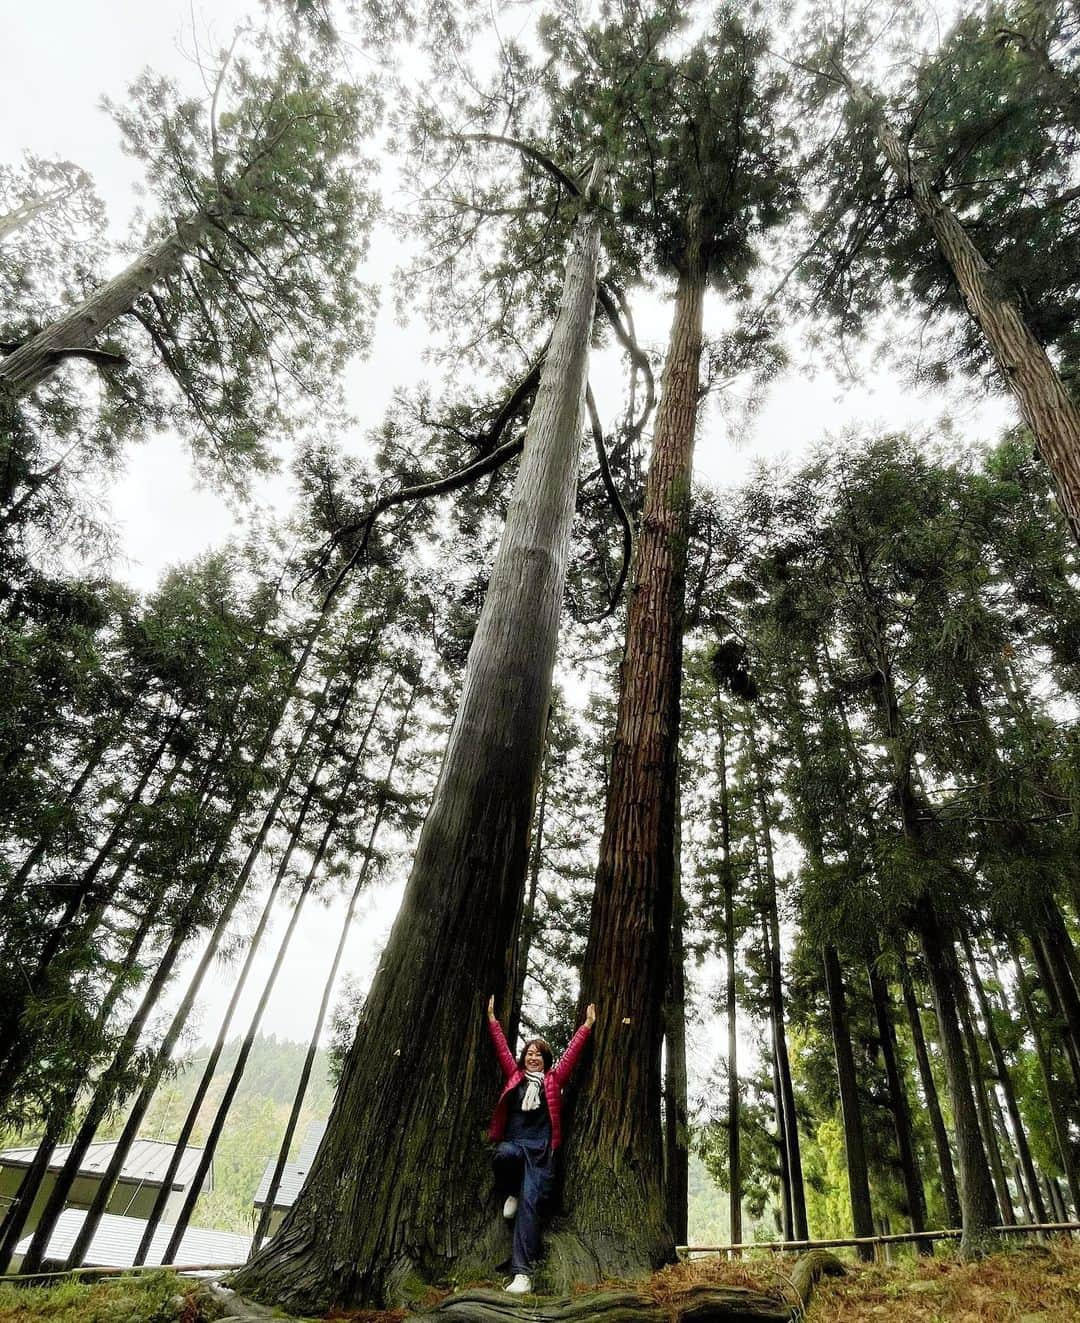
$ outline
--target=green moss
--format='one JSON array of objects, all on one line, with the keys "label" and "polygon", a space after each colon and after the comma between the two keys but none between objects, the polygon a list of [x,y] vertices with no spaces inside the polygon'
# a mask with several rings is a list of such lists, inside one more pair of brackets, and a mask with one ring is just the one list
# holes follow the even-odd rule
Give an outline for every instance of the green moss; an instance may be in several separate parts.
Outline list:
[{"label": "green moss", "polygon": [[220,1310],[201,1286],[169,1272],[154,1272],[87,1283],[77,1278],[65,1278],[52,1285],[29,1287],[0,1282],[0,1323],[210,1323],[220,1317]]}]

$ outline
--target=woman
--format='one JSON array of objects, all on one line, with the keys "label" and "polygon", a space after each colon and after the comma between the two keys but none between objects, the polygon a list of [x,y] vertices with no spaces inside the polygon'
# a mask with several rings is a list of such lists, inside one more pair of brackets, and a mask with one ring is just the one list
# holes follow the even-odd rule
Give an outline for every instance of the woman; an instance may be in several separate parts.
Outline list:
[{"label": "woman", "polygon": [[497,1194],[504,1198],[503,1216],[514,1221],[511,1265],[514,1276],[505,1289],[518,1295],[531,1291],[531,1275],[541,1251],[540,1207],[551,1191],[554,1173],[553,1155],[561,1143],[561,1094],[595,1022],[595,1005],[588,1005],[585,1023],[577,1030],[561,1059],[553,1065],[553,1051],[542,1037],[527,1041],[517,1062],[510,1051],[490,997],[487,1010],[489,1030],[505,1080],[491,1123],[490,1138],[496,1145],[494,1164]]}]

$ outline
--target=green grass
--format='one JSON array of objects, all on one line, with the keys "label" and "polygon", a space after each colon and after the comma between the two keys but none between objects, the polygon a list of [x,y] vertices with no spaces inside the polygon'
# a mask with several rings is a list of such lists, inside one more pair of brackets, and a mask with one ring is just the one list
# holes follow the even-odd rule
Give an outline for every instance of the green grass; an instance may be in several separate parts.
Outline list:
[{"label": "green grass", "polygon": [[174,1273],[162,1271],[102,1280],[89,1284],[74,1278],[66,1278],[54,1285],[27,1287],[0,1282],[0,1323],[210,1323],[221,1314],[207,1293],[194,1282],[180,1279]]}]

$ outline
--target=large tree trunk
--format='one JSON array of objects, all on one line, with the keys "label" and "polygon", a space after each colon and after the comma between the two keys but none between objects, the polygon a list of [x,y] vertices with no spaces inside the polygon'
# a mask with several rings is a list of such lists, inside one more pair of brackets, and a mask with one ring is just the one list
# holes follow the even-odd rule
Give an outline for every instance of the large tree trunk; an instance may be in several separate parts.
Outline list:
[{"label": "large tree trunk", "polygon": [[[838,954],[834,945],[826,944],[823,950],[823,957],[843,1128],[850,1203],[855,1238],[873,1237],[875,1232],[856,1071],[851,1041],[842,974]],[[856,1247],[858,1257],[866,1262],[873,1259],[873,1246],[861,1245]]]},{"label": "large tree trunk", "polygon": [[669,973],[664,1012],[665,1060],[665,1189],[669,1222],[678,1245],[685,1245],[687,1241],[689,1146],[687,1066],[686,1053],[685,954],[683,933],[684,907],[681,888],[680,833],[677,820],[676,865]]},{"label": "large tree trunk", "polygon": [[987,1044],[990,1050],[996,1074],[1004,1095],[1015,1142],[1019,1162],[1031,1207],[1031,1214],[1036,1222],[1045,1222],[1046,1213],[1039,1184],[1011,1076],[1002,1046],[994,1024],[992,1010],[976,964],[970,938],[964,932],[962,942],[969,971],[978,1002]]},{"label": "large tree trunk", "polygon": [[542,371],[504,532],[468,660],[460,704],[400,910],[369,993],[324,1137],[304,1188],[276,1236],[236,1276],[241,1290],[308,1313],[358,1301],[378,1305],[410,1294],[421,1277],[442,1277],[451,1263],[467,1271],[499,1261],[503,1232],[478,1131],[494,1095],[495,1076],[482,1009],[492,989],[509,996],[512,980],[512,940],[520,911],[574,509],[599,245],[598,220],[589,206],[579,219],[567,267],[562,303]]},{"label": "large tree trunk", "polygon": [[961,1220],[959,1193],[949,1140],[943,1117],[922,1023],[920,1010],[915,995],[906,961],[901,956],[900,973],[901,989],[909,1024],[922,1090],[937,1153],[947,1223],[950,1228],[959,1227]]},{"label": "large tree trunk", "polygon": [[996,1197],[983,1146],[958,1012],[958,1008],[963,992],[955,950],[936,913],[929,897],[924,896],[917,904],[913,915],[924,952],[952,1105],[959,1169],[962,1237],[960,1243],[962,1255],[982,1254],[992,1241],[990,1229],[995,1224],[998,1210]]},{"label": "large tree trunk", "polygon": [[695,206],[690,219],[691,239],[679,280],[634,565],[610,777],[587,945],[582,967],[581,1001],[599,1006],[592,1065],[583,1062],[580,1097],[567,1143],[565,1192],[568,1215],[551,1241],[554,1282],[636,1276],[674,1259],[674,1239],[666,1218],[662,1187],[661,1054],[664,991],[669,954],[672,903],[682,647],[692,462],[697,416],[706,268],[700,250],[700,212]]},{"label": "large tree trunk", "polygon": [[66,357],[93,357],[94,341],[117,319],[130,311],[141,297],[177,271],[185,255],[209,225],[208,217],[201,217],[179,222],[174,233],[142,254],[121,273],[96,289],[77,307],[59,317],[0,361],[0,421],[5,397],[10,402],[26,396],[51,375]]},{"label": "large tree trunk", "polygon": [[[902,1071],[887,982],[872,961],[867,969],[888,1089],[911,1231],[917,1233],[926,1230],[926,1210],[925,1195],[915,1147],[909,1098]],[[932,1256],[934,1244],[927,1239],[916,1242],[918,1253]]]},{"label": "large tree trunk", "polygon": [[869,92],[836,63],[836,67],[853,100],[874,118],[878,143],[899,185],[909,191],[915,211],[932,233],[941,254],[953,274],[969,312],[985,336],[1005,385],[1014,394],[1052,476],[1058,500],[1075,540],[1080,541],[1080,413],[1043,348],[1027,324],[1016,300],[1005,295],[991,268],[951,208],[944,203],[931,183],[915,168],[903,142],[882,117]]},{"label": "large tree trunk", "polygon": [[736,949],[735,926],[735,882],[731,856],[731,824],[730,797],[727,776],[726,718],[718,703],[717,723],[718,737],[717,764],[720,788],[719,806],[722,856],[721,862],[724,903],[725,1005],[727,1035],[727,1058],[726,1062],[730,1241],[734,1244],[742,1243],[742,1191],[740,1115],[741,1109],[738,1070]]}]

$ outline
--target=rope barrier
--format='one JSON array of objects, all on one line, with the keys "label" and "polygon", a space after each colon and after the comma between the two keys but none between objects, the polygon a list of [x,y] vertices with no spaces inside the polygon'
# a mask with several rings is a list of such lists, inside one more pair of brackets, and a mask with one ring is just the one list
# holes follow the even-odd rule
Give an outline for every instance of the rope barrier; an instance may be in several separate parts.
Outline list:
[{"label": "rope barrier", "polygon": [[[816,1240],[802,1240],[738,1243],[714,1246],[680,1246],[676,1248],[679,1254],[728,1253],[765,1249],[779,1252],[909,1243],[925,1240],[961,1239],[963,1232],[959,1229],[947,1229],[893,1234],[869,1237]],[[1024,1223],[1013,1226],[996,1226],[988,1229],[997,1234],[1006,1235],[1080,1231],[1080,1221],[1048,1223]]]}]

